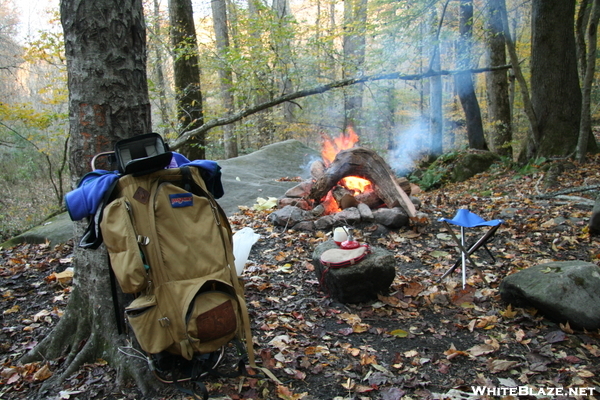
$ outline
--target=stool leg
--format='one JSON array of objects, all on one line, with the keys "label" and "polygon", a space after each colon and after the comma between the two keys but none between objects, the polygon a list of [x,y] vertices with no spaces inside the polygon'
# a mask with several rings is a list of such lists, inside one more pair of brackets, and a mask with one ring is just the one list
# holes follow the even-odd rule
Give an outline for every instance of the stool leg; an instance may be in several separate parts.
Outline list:
[{"label": "stool leg", "polygon": [[461,229],[461,243],[462,247],[461,251],[462,261],[462,285],[463,289],[465,289],[466,281],[466,264],[465,243],[465,236],[464,227],[461,226],[460,231]]}]

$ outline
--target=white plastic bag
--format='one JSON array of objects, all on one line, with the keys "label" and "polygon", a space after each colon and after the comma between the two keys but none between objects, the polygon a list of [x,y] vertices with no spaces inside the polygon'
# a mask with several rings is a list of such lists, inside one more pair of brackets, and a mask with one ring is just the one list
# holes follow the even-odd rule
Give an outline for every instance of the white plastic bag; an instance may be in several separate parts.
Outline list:
[{"label": "white plastic bag", "polygon": [[235,259],[235,266],[238,277],[243,273],[244,267],[248,259],[252,246],[257,242],[261,235],[255,233],[253,229],[246,227],[238,231],[233,236],[233,251]]}]

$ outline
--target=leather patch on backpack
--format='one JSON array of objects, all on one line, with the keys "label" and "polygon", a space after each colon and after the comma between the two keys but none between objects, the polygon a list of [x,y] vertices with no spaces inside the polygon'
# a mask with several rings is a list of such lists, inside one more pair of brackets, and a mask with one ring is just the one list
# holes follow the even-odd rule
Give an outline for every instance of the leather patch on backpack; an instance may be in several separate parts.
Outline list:
[{"label": "leather patch on backpack", "polygon": [[198,339],[202,342],[214,340],[236,332],[237,324],[236,315],[233,306],[232,301],[228,300],[220,305],[199,315],[196,319],[197,331]]},{"label": "leather patch on backpack", "polygon": [[133,196],[133,198],[143,204],[147,204],[150,198],[150,192],[149,192],[145,189],[141,187],[138,187]]}]

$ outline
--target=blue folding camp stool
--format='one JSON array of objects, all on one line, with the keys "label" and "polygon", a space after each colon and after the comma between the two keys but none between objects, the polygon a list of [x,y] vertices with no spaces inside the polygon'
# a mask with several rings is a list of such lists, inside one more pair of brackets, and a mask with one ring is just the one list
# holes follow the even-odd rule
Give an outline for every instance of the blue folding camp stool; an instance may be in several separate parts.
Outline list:
[{"label": "blue folding camp stool", "polygon": [[[462,282],[464,290],[466,283],[466,260],[468,260],[480,276],[485,283],[488,283],[481,271],[469,256],[482,247],[483,247],[495,263],[495,258],[485,244],[493,237],[500,226],[505,221],[498,219],[487,221],[467,209],[459,209],[456,214],[452,219],[444,218],[440,218],[439,221],[443,222],[457,244],[461,254],[461,258],[448,270],[444,274],[440,279],[441,280],[453,272],[462,261]],[[490,227],[483,236],[474,243],[469,249],[465,249],[465,228],[477,228],[479,227]],[[461,237],[459,239],[450,225],[460,226]]]}]

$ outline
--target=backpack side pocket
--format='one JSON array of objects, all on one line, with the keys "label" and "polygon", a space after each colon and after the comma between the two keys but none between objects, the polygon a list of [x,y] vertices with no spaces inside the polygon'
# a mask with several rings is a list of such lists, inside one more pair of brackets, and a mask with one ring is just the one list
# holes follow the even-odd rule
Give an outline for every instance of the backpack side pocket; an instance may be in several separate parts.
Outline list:
[{"label": "backpack side pocket", "polygon": [[141,251],[138,244],[137,235],[134,228],[129,210],[129,205],[124,198],[117,198],[106,206],[100,225],[104,242],[109,253],[112,268],[121,288],[124,293],[134,293],[139,292],[146,288],[149,280],[148,273],[144,264]]},{"label": "backpack side pocket", "polygon": [[156,298],[153,294],[152,296],[141,296],[136,299],[126,308],[125,313],[137,340],[143,350],[149,353],[158,353],[170,347],[174,342],[169,330],[169,320],[163,316],[157,304]]}]

